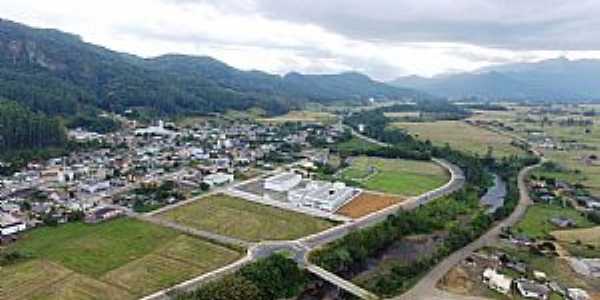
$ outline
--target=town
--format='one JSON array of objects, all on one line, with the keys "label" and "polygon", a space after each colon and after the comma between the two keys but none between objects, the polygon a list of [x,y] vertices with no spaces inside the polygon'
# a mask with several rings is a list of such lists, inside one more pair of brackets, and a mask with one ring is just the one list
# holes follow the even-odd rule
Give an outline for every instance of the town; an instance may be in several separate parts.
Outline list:
[{"label": "town", "polygon": [[[80,143],[94,144],[93,150],[73,153],[46,161],[29,163],[24,170],[0,179],[0,224],[2,231],[2,240],[6,242],[13,240],[19,232],[42,225],[54,225],[74,221],[97,222],[116,217],[127,211],[146,212],[196,196],[215,188],[229,184],[240,179],[246,179],[291,163],[306,159],[310,167],[327,161],[327,154],[314,157],[310,141],[316,142],[321,146],[334,143],[346,134],[339,125],[324,126],[274,125],[245,122],[221,122],[209,121],[190,127],[180,127],[168,122],[157,121],[155,125],[140,126],[134,121],[125,121],[126,126],[120,131],[103,135],[78,129],[69,132],[69,138]],[[312,187],[320,191],[328,187]],[[279,190],[283,187],[275,187],[270,190]],[[287,173],[278,177],[284,179]],[[319,205],[316,210],[325,209]],[[336,208],[344,203],[336,203]]]}]

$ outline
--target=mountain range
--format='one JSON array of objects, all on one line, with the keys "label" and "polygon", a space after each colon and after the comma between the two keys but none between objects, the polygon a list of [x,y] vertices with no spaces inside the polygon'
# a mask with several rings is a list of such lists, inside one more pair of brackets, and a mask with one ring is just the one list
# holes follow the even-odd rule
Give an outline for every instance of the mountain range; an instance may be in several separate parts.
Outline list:
[{"label": "mountain range", "polygon": [[399,78],[388,83],[392,85],[418,89],[437,96],[453,99],[461,99],[474,97],[486,100],[539,100],[543,101],[594,100],[600,99],[600,60],[587,59],[577,60],[572,60],[562,57],[533,63],[527,63],[507,64],[483,68],[472,72],[440,75],[432,78],[427,78],[416,76],[408,76]]},{"label": "mountain range", "polygon": [[308,75],[293,73],[283,76],[257,71],[241,71],[210,57],[168,55],[152,58],[144,58],[114,51],[85,42],[78,36],[51,29],[38,29],[6,20],[0,20],[0,97],[19,102],[34,110],[54,115],[69,115],[84,111],[105,110],[119,112],[132,108],[138,108],[160,114],[221,112],[230,109],[242,110],[254,107],[261,108],[271,114],[281,113],[309,102],[329,103],[339,101],[359,103],[371,99],[413,100],[432,98],[424,93],[415,90],[390,86],[358,73],[347,73],[327,75]]}]

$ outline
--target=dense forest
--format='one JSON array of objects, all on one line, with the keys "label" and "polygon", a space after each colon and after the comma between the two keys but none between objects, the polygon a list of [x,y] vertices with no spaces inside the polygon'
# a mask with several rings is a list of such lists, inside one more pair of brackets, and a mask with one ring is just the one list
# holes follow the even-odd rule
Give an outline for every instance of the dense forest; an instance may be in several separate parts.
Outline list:
[{"label": "dense forest", "polygon": [[263,72],[238,70],[212,58],[177,55],[169,55],[148,59],[116,52],[82,41],[80,37],[55,30],[37,29],[0,19],[0,96],[20,102],[32,109],[52,115],[70,115],[97,109],[120,113],[129,109],[142,109],[157,114],[167,114],[223,112],[230,109],[243,110],[255,107],[263,109],[269,114],[280,114],[310,101],[325,103],[336,101],[366,102],[370,99],[397,99],[412,100],[429,98],[426,94],[413,90],[394,87],[375,81],[366,76],[354,73],[330,75],[305,75],[294,73],[287,76],[272,75]]},{"label": "dense forest", "polygon": [[61,147],[65,145],[66,141],[66,132],[64,127],[57,118],[50,118],[40,113],[35,113],[28,109],[14,102],[4,100],[0,100],[0,154],[11,151],[38,149],[49,147]]}]

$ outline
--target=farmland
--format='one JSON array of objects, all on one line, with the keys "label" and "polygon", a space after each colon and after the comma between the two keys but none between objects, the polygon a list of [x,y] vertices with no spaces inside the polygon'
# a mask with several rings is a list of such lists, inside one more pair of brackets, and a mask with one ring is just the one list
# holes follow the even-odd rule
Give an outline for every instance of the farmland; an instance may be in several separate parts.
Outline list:
[{"label": "farmland", "polygon": [[516,230],[532,238],[542,238],[548,236],[550,232],[556,229],[553,224],[550,223],[550,219],[559,217],[563,217],[571,219],[576,222],[578,228],[592,227],[594,225],[573,208],[564,208],[557,205],[537,204],[528,208],[525,217],[516,226]]},{"label": "farmland", "polygon": [[259,122],[266,123],[276,123],[293,122],[312,123],[316,123],[327,124],[332,123],[336,121],[336,116],[330,113],[323,112],[301,111],[291,111],[284,115],[271,118],[266,118],[258,119]]},{"label": "farmland", "polygon": [[381,195],[367,192],[363,192],[363,193],[345,205],[337,211],[337,213],[351,218],[358,218],[383,209],[401,202],[405,199],[400,197]]},{"label": "farmland", "polygon": [[295,239],[324,230],[334,225],[331,222],[297,213],[254,203],[241,199],[220,194],[202,198],[190,204],[169,211],[161,215],[162,218],[193,228],[250,241],[273,240],[286,240]]},{"label": "farmland", "polygon": [[398,159],[388,159],[369,157],[357,157],[352,159],[351,166],[345,169],[341,172],[341,176],[344,180],[348,180],[359,183],[363,187],[370,190],[405,196],[414,196],[443,185],[448,181],[449,176],[445,169],[431,162],[427,162]]},{"label": "farmland", "polygon": [[407,130],[409,133],[422,140],[430,140],[433,144],[442,145],[448,144],[453,148],[463,151],[485,155],[488,151],[488,147],[491,147],[494,156],[501,157],[517,154],[523,154],[522,150],[512,145],[511,146],[512,138],[484,129],[469,125],[465,123],[457,121],[439,121],[437,122],[415,123],[402,122],[394,123],[395,127]]},{"label": "farmland", "polygon": [[0,270],[0,274],[7,286],[0,285],[2,291],[9,299],[130,299],[142,296],[204,273],[234,261],[242,255],[238,252],[184,235],[162,227],[130,219],[121,219],[97,225],[77,223],[66,224],[55,228],[49,227],[34,230],[26,234],[24,238],[8,249],[32,255],[29,260],[11,265]]}]

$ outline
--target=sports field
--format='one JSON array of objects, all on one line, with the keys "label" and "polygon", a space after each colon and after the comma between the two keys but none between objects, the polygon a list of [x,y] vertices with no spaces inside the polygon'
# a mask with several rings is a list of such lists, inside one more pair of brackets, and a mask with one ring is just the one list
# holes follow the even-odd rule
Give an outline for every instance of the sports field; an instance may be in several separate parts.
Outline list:
[{"label": "sports field", "polygon": [[96,225],[88,225],[80,223],[67,224],[55,228],[47,227],[34,230],[28,233],[19,241],[8,249],[30,254],[32,259],[0,269],[0,299],[134,299],[189,279],[230,263],[240,258],[241,254],[235,251],[178,233],[172,230],[147,223],[130,219],[120,219]]},{"label": "sports field", "polygon": [[432,162],[419,161],[399,159],[387,159],[361,156],[352,159],[350,166],[342,171],[341,175],[343,179],[352,181],[359,184],[366,189],[381,192],[406,196],[415,196],[444,185],[449,179],[449,174],[444,168]]},{"label": "sports field", "polygon": [[448,144],[453,148],[481,155],[485,155],[488,151],[488,147],[492,147],[493,155],[497,157],[502,157],[517,154],[523,154],[523,150],[511,145],[512,139],[508,137],[485,129],[472,126],[460,121],[439,121],[437,122],[411,123],[404,122],[394,123],[395,127],[405,129],[410,133],[422,140],[428,140],[437,145],[443,145]]},{"label": "sports field", "polygon": [[160,217],[189,227],[249,241],[274,240],[288,240],[295,239],[324,230],[334,225],[326,220],[314,218],[306,215],[264,205],[258,204],[242,199],[219,194],[205,197],[187,205],[179,207],[164,213]]}]

